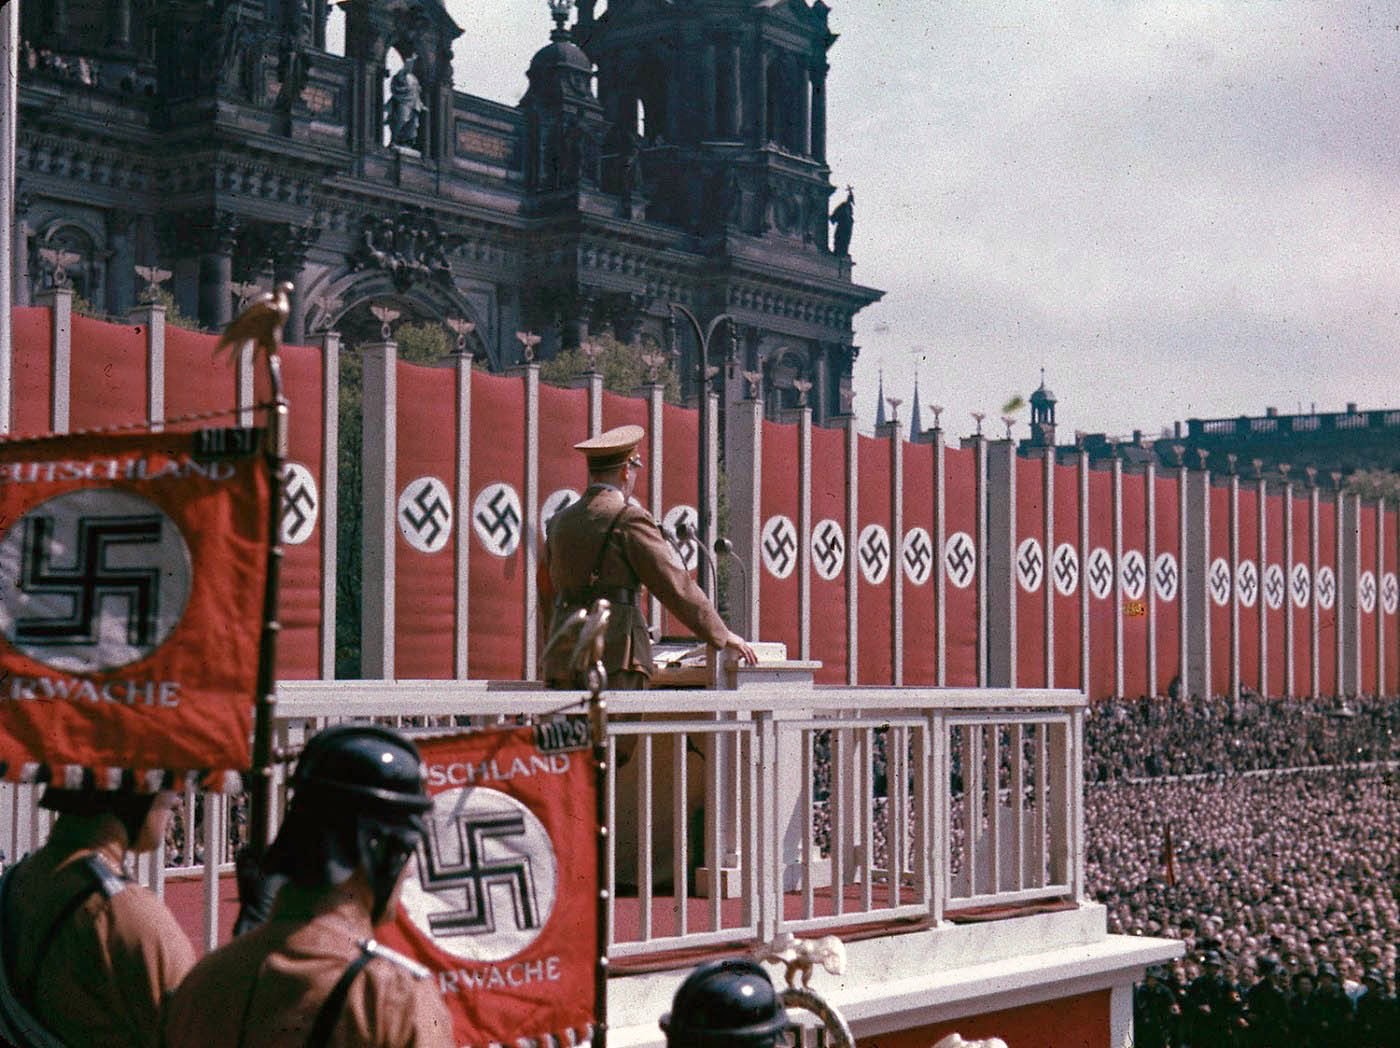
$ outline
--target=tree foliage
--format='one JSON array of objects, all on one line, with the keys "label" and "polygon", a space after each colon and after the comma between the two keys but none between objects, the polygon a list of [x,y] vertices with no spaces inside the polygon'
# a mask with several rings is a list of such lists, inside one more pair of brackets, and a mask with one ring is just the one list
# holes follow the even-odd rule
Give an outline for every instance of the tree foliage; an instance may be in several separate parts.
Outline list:
[{"label": "tree foliage", "polygon": [[[609,332],[591,339],[601,350],[593,367],[602,374],[605,389],[626,395],[651,382],[649,365],[642,359],[644,355],[654,355],[659,361],[656,381],[664,386],[664,397],[668,402],[679,403],[679,385],[670,355],[665,353],[653,339],[643,338],[640,343],[622,342]],[[556,385],[567,385],[577,376],[590,370],[589,358],[580,350],[570,350],[558,354],[541,365],[541,380]]]},{"label": "tree foliage", "polygon": [[1400,500],[1400,472],[1382,469],[1357,470],[1348,477],[1345,486],[1347,491],[1368,498],[1384,497],[1389,500]]}]

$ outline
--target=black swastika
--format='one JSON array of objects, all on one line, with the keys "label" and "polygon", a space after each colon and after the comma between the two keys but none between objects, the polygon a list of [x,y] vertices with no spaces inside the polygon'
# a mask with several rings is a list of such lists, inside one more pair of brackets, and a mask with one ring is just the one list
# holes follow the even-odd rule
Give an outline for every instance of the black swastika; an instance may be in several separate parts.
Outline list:
[{"label": "black swastika", "polygon": [[1306,605],[1310,592],[1308,570],[1304,564],[1296,565],[1292,574],[1292,586],[1295,603],[1301,607]]},{"label": "black swastika", "polygon": [[912,537],[911,541],[907,542],[904,551],[904,559],[912,578],[921,582],[927,575],[929,566],[933,553],[929,543],[922,533],[916,533]]},{"label": "black swastika", "polygon": [[1256,600],[1257,578],[1256,571],[1251,563],[1245,562],[1240,568],[1238,583],[1241,597],[1246,606],[1252,606]]},{"label": "black swastika", "polygon": [[1122,579],[1129,596],[1140,595],[1146,579],[1146,570],[1144,560],[1139,556],[1130,554],[1124,558],[1122,569]]},{"label": "black swastika", "polygon": [[515,508],[510,502],[510,492],[502,486],[488,501],[486,509],[490,510],[489,515],[485,509],[477,512],[476,519],[482,527],[491,537],[499,549],[505,549],[513,542],[517,528],[520,526],[520,518]]},{"label": "black swastika", "polygon": [[1280,607],[1285,595],[1282,573],[1275,568],[1270,568],[1265,577],[1265,589],[1266,597],[1270,607],[1275,608]]},{"label": "black swastika", "polygon": [[1110,558],[1101,550],[1097,550],[1091,556],[1088,568],[1088,575],[1094,592],[1096,596],[1102,597],[1108,593],[1112,584],[1112,570]]},{"label": "black swastika", "polygon": [[1063,593],[1072,592],[1078,583],[1078,560],[1072,547],[1065,546],[1061,548],[1055,562],[1054,571],[1058,585]]},{"label": "black swastika", "polygon": [[1317,589],[1320,602],[1324,607],[1331,607],[1335,594],[1335,582],[1333,574],[1328,569],[1321,569],[1317,577]]},{"label": "black swastika", "polygon": [[1159,592],[1165,599],[1169,599],[1175,594],[1177,582],[1177,567],[1173,560],[1160,559],[1157,565],[1155,575],[1155,584]]},{"label": "black swastika", "polygon": [[871,532],[859,552],[865,567],[870,577],[877,578],[883,574],[889,555],[889,546],[882,532]]},{"label": "black swastika", "polygon": [[1400,582],[1394,574],[1386,574],[1382,583],[1381,589],[1383,606],[1386,613],[1393,614],[1400,602]]},{"label": "black swastika", "polygon": [[782,575],[787,572],[796,550],[796,540],[790,529],[785,526],[775,527],[763,540],[764,551],[775,574]]},{"label": "black swastika", "polygon": [[1362,575],[1359,586],[1359,594],[1362,608],[1369,613],[1374,607],[1376,595],[1376,585],[1374,576],[1368,572]]},{"label": "black swastika", "polygon": [[970,544],[963,536],[959,535],[950,543],[945,553],[945,560],[950,577],[959,585],[963,585],[971,576],[974,570],[975,553]]},{"label": "black swastika", "polygon": [[404,509],[403,518],[415,529],[424,545],[432,546],[441,534],[445,523],[451,516],[451,511],[437,495],[435,485],[431,483],[424,483],[411,501],[421,512],[415,517],[411,506]]},{"label": "black swastika", "polygon": [[[464,906],[459,910],[429,914],[428,921],[431,932],[439,937],[492,934],[497,924],[490,889],[501,884],[509,890],[516,928],[523,930],[539,928],[540,920],[531,865],[527,856],[487,863],[482,860],[485,840],[525,836],[524,817],[517,814],[472,819],[460,817],[452,821],[456,841],[444,842],[437,819],[428,819],[426,837],[419,843],[420,880],[424,890],[437,895],[458,890],[464,892]],[[450,844],[458,859],[443,854],[444,844]]]},{"label": "black swastika", "polygon": [[1043,568],[1043,556],[1038,543],[1029,542],[1024,544],[1017,562],[1017,568],[1026,586],[1033,589],[1039,585]]},{"label": "black swastika", "polygon": [[154,642],[158,623],[160,572],[158,566],[112,566],[107,563],[108,552],[113,546],[160,545],[162,518],[157,516],[78,518],[73,569],[55,569],[50,562],[53,519],[40,516],[24,520],[23,553],[19,588],[29,595],[57,597],[68,601],[68,614],[57,618],[17,618],[14,637],[17,642],[41,645],[77,645],[98,643],[102,603],[109,597],[125,600],[127,643],[141,648]]},{"label": "black swastika", "polygon": [[1219,604],[1224,604],[1229,598],[1231,587],[1231,581],[1229,568],[1222,559],[1215,562],[1211,573],[1210,585],[1214,599]]},{"label": "black swastika", "polygon": [[282,506],[282,534],[287,535],[298,535],[310,520],[314,519],[317,509],[316,500],[306,485],[297,483],[294,487],[289,485],[285,488]]},{"label": "black swastika", "polygon": [[843,536],[839,528],[835,524],[828,522],[819,532],[815,539],[813,549],[827,574],[832,575],[838,570],[845,553]]}]

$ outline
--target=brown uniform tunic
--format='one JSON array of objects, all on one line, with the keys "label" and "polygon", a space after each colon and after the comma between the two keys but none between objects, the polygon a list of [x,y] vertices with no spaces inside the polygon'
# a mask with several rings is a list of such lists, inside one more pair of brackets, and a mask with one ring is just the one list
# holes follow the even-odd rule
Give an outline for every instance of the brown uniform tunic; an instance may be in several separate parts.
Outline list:
[{"label": "brown uniform tunic", "polygon": [[[167,1003],[162,1026],[166,1048],[304,1048],[320,1009],[347,968],[361,954],[360,943],[373,937],[372,925],[363,904],[347,892],[332,890],[313,894],[289,884],[280,893],[270,921],[204,957]],[[393,959],[374,957],[354,979],[328,1044],[332,1045],[395,1048],[414,1046],[455,1046],[451,1021],[434,980],[421,977]]]},{"label": "brown uniform tunic", "polygon": [[[47,843],[14,868],[6,892],[7,941],[2,948],[11,980],[31,1014],[60,1039],[71,1045],[157,1045],[161,999],[177,986],[196,960],[192,945],[164,904],[150,890],[131,882],[121,883],[123,851],[111,841],[98,847],[93,820],[60,817]],[[97,889],[82,860],[93,854],[118,881],[112,895]],[[68,917],[61,916],[79,895],[84,899]],[[32,997],[21,993],[32,984]]]},{"label": "brown uniform tunic", "polygon": [[[554,621],[601,596],[613,600],[613,611],[605,641],[604,664],[611,678],[621,672],[649,678],[654,672],[650,641],[638,591],[643,586],[701,640],[721,648],[729,634],[724,622],[690,575],[650,514],[635,502],[624,502],[623,493],[613,486],[592,484],[581,498],[556,514],[549,523],[546,554],[548,581],[556,595]],[[541,665],[541,676],[554,686],[580,686],[566,665]],[[616,598],[629,590],[636,595],[630,605]],[[590,589],[590,576],[597,565],[597,584]]]}]

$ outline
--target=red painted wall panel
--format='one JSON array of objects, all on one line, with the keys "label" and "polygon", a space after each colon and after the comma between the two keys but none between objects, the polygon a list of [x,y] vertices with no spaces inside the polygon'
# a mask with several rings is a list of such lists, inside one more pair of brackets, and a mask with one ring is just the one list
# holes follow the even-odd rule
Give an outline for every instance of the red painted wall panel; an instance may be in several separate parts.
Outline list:
[{"label": "red painted wall panel", "polygon": [[1260,686],[1259,622],[1263,568],[1261,567],[1258,534],[1259,511],[1257,489],[1253,483],[1241,483],[1238,497],[1239,515],[1238,531],[1239,541],[1238,567],[1236,571],[1239,608],[1240,680],[1243,687],[1258,690]]},{"label": "red painted wall panel", "polygon": [[1383,675],[1383,690],[1386,695],[1394,696],[1400,693],[1400,613],[1400,581],[1397,577],[1397,542],[1400,538],[1397,531],[1400,516],[1394,508],[1389,508],[1384,515],[1384,532],[1381,544],[1382,563],[1380,612],[1383,616],[1384,637],[1383,644],[1385,671]]},{"label": "red painted wall panel", "polygon": [[1376,619],[1380,598],[1377,528],[1378,511],[1376,505],[1363,503],[1360,510],[1360,535],[1357,591],[1359,608],[1359,641],[1361,656],[1361,672],[1359,687],[1363,694],[1374,695],[1378,692]]},{"label": "red painted wall panel", "polygon": [[859,622],[858,679],[861,684],[893,684],[893,642],[892,595],[895,578],[890,536],[891,496],[890,448],[888,439],[859,436],[857,440],[858,482],[858,523],[853,532],[857,543],[858,607]]},{"label": "red painted wall panel", "polygon": [[760,545],[759,562],[752,566],[760,598],[760,619],[757,639],[782,642],[787,646],[789,658],[797,658],[800,652],[799,487],[797,472],[799,457],[799,428],[795,425],[783,425],[764,421],[762,425],[762,484],[760,502]]},{"label": "red painted wall panel", "polygon": [[1090,469],[1089,478],[1089,557],[1084,567],[1082,583],[1090,587],[1089,616],[1090,645],[1089,696],[1091,700],[1112,697],[1116,689],[1114,619],[1121,611],[1115,605],[1115,591],[1113,583],[1117,567],[1113,560],[1113,510],[1112,473],[1107,470]]},{"label": "red painted wall panel", "polygon": [[108,323],[76,314],[72,316],[72,348],[70,428],[76,430],[116,425],[139,424],[146,420],[147,361],[144,333],[132,326]]},{"label": "red painted wall panel", "polygon": [[973,449],[948,447],[944,453],[945,489],[947,503],[945,509],[945,544],[940,567],[945,573],[947,686],[976,686],[978,682],[978,571],[976,492],[976,455]]},{"label": "red painted wall panel", "polygon": [[[216,361],[212,353],[218,341],[217,336],[166,325],[165,330],[165,415],[170,419],[216,411],[234,411],[237,404],[237,354],[224,353]],[[293,400],[289,398],[291,431],[307,424],[312,413],[321,415],[321,401],[311,404],[305,403],[305,395]],[[170,428],[189,429],[232,424],[234,416],[226,415],[216,420],[173,424]]]},{"label": "red painted wall panel", "polygon": [[52,336],[51,313],[47,307],[19,307],[12,310],[12,434],[18,436],[45,434],[50,431],[49,404],[52,386],[51,375],[50,342]]},{"label": "red painted wall panel", "polygon": [[1057,465],[1055,479],[1054,549],[1047,551],[1048,570],[1046,583],[1055,587],[1054,613],[1055,687],[1081,688],[1081,635],[1080,588],[1083,584],[1083,572],[1079,557],[1080,541],[1080,524],[1079,472],[1077,467]]},{"label": "red painted wall panel", "polygon": [[[543,551],[545,515],[563,507],[583,492],[587,485],[587,470],[584,456],[573,449],[573,445],[588,438],[588,406],[586,390],[565,388],[540,383],[540,446],[539,450],[540,534],[536,539]],[[641,450],[645,459],[647,451],[645,444]]]},{"label": "red painted wall panel", "polygon": [[860,1048],[927,1048],[949,1034],[956,1032],[969,1041],[999,1036],[1011,1048],[1105,1048],[1109,1045],[1110,993],[1104,990],[1029,1006],[965,1017],[955,1020],[859,1039]]},{"label": "red painted wall panel", "polygon": [[1228,695],[1230,690],[1232,648],[1231,625],[1231,604],[1234,589],[1230,542],[1231,517],[1230,490],[1225,484],[1213,484],[1209,490],[1210,506],[1210,533],[1208,567],[1209,626],[1211,638],[1211,693],[1217,695]]},{"label": "red painted wall panel", "polygon": [[1310,503],[1306,490],[1301,495],[1295,494],[1288,510],[1292,519],[1292,561],[1288,568],[1288,606],[1294,630],[1293,669],[1293,689],[1296,696],[1310,696],[1313,658],[1310,608],[1314,592],[1312,581],[1310,554],[1312,529]]},{"label": "red painted wall panel", "polygon": [[[478,679],[517,679],[534,675],[535,668],[524,666],[524,541],[519,541],[502,557],[486,546],[474,527],[470,548],[471,598],[469,608],[469,676]],[[473,501],[489,486],[501,483],[509,485],[518,501],[524,494],[524,383],[520,378],[497,376],[475,371],[472,376],[471,441],[471,494]],[[491,523],[505,524],[501,512],[507,503],[500,501],[495,510],[482,509]],[[516,520],[517,531],[524,526]]]},{"label": "red painted wall panel", "polygon": [[1282,494],[1275,492],[1268,495],[1265,506],[1266,547],[1261,575],[1262,612],[1266,616],[1267,634],[1267,651],[1264,655],[1268,671],[1267,695],[1273,697],[1281,696],[1285,693],[1286,673],[1286,619],[1289,602],[1285,556],[1285,506]]},{"label": "red painted wall panel", "polygon": [[[277,675],[283,679],[313,679],[320,676],[322,547],[325,529],[336,525],[325,520],[321,510],[325,481],[322,468],[323,446],[323,364],[319,348],[285,345],[281,354],[284,390],[291,407],[288,463],[303,466],[316,486],[316,514],[312,528],[299,527],[288,537],[301,540],[285,542],[280,581],[279,619],[282,626],[277,649]],[[295,514],[309,511],[308,492],[298,496],[298,481],[293,477],[283,495],[283,536],[297,521]],[[259,404],[271,400],[265,367],[255,369],[254,398]],[[256,418],[260,425],[265,421],[260,414]],[[324,628],[335,629],[333,621]]]},{"label": "red painted wall panel", "polygon": [[[681,506],[689,507],[688,516],[693,528],[698,526],[699,484],[698,456],[699,452],[699,416],[695,410],[667,403],[663,408],[663,447],[667,466],[662,487],[662,515],[660,523],[664,523],[666,514]],[[693,636],[671,613],[662,610],[662,633],[666,636]],[[718,536],[719,522],[714,522],[715,535]],[[638,494],[639,498],[645,501],[646,496]]]},{"label": "red painted wall panel", "polygon": [[1014,460],[1017,471],[1015,525],[1016,553],[1012,567],[1017,605],[1017,685],[1021,687],[1045,687],[1045,587],[1048,581],[1045,569],[1044,496],[1044,460],[1018,457]]},{"label": "red painted wall panel", "polygon": [[[846,517],[846,472],[845,435],[842,431],[817,427],[812,432],[813,469],[812,486],[812,550],[813,570],[811,580],[812,619],[812,656],[824,664],[816,676],[822,683],[842,683],[846,681],[847,641],[845,551],[850,540]],[[823,570],[832,575],[830,579],[823,578]],[[835,572],[826,569],[823,564],[830,564]]]},{"label": "red painted wall panel", "polygon": [[451,678],[453,674],[455,600],[455,558],[446,511],[456,500],[455,467],[456,438],[455,387],[453,371],[400,362],[397,366],[397,491],[393,494],[396,510],[399,498],[407,496],[406,514],[396,513],[396,573],[395,672],[399,679]]},{"label": "red painted wall panel", "polygon": [[1147,561],[1146,474],[1125,472],[1122,477],[1122,559],[1119,566],[1122,588],[1122,598],[1117,612],[1122,616],[1124,653],[1124,695],[1130,699],[1149,694],[1147,639],[1148,618],[1146,614],[1150,573]]},{"label": "red painted wall panel", "polygon": [[1320,695],[1329,697],[1337,695],[1337,599],[1340,594],[1337,571],[1336,548],[1337,524],[1335,495],[1331,492],[1325,492],[1320,499],[1318,522],[1318,569],[1314,584],[1315,596],[1318,606],[1318,622]]},{"label": "red painted wall panel", "polygon": [[1168,695],[1172,680],[1185,677],[1181,666],[1180,609],[1182,598],[1182,566],[1184,561],[1181,540],[1180,515],[1181,495],[1179,475],[1175,470],[1165,473],[1157,473],[1155,480],[1154,530],[1155,546],[1154,562],[1150,567],[1151,586],[1155,609],[1154,629],[1157,649],[1155,695]]},{"label": "red painted wall panel", "polygon": [[907,685],[933,685],[937,683],[936,582],[941,565],[934,544],[936,533],[934,478],[934,446],[930,444],[905,444],[903,450],[904,488],[903,522],[905,535],[896,540],[897,562],[891,569],[898,572],[903,588],[904,614],[904,680]]}]

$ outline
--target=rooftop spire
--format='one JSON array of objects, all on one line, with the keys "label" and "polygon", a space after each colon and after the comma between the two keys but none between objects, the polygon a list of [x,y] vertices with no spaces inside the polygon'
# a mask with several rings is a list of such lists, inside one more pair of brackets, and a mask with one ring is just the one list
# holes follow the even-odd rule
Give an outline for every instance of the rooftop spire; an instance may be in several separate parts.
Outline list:
[{"label": "rooftop spire", "polygon": [[880,369],[877,394],[877,412],[874,425],[878,428],[886,424],[887,420],[885,408],[885,397],[883,389],[883,369]]},{"label": "rooftop spire", "polygon": [[919,379],[916,371],[914,386],[914,390],[910,424],[910,433],[912,437],[919,437],[923,432],[919,386]]}]

